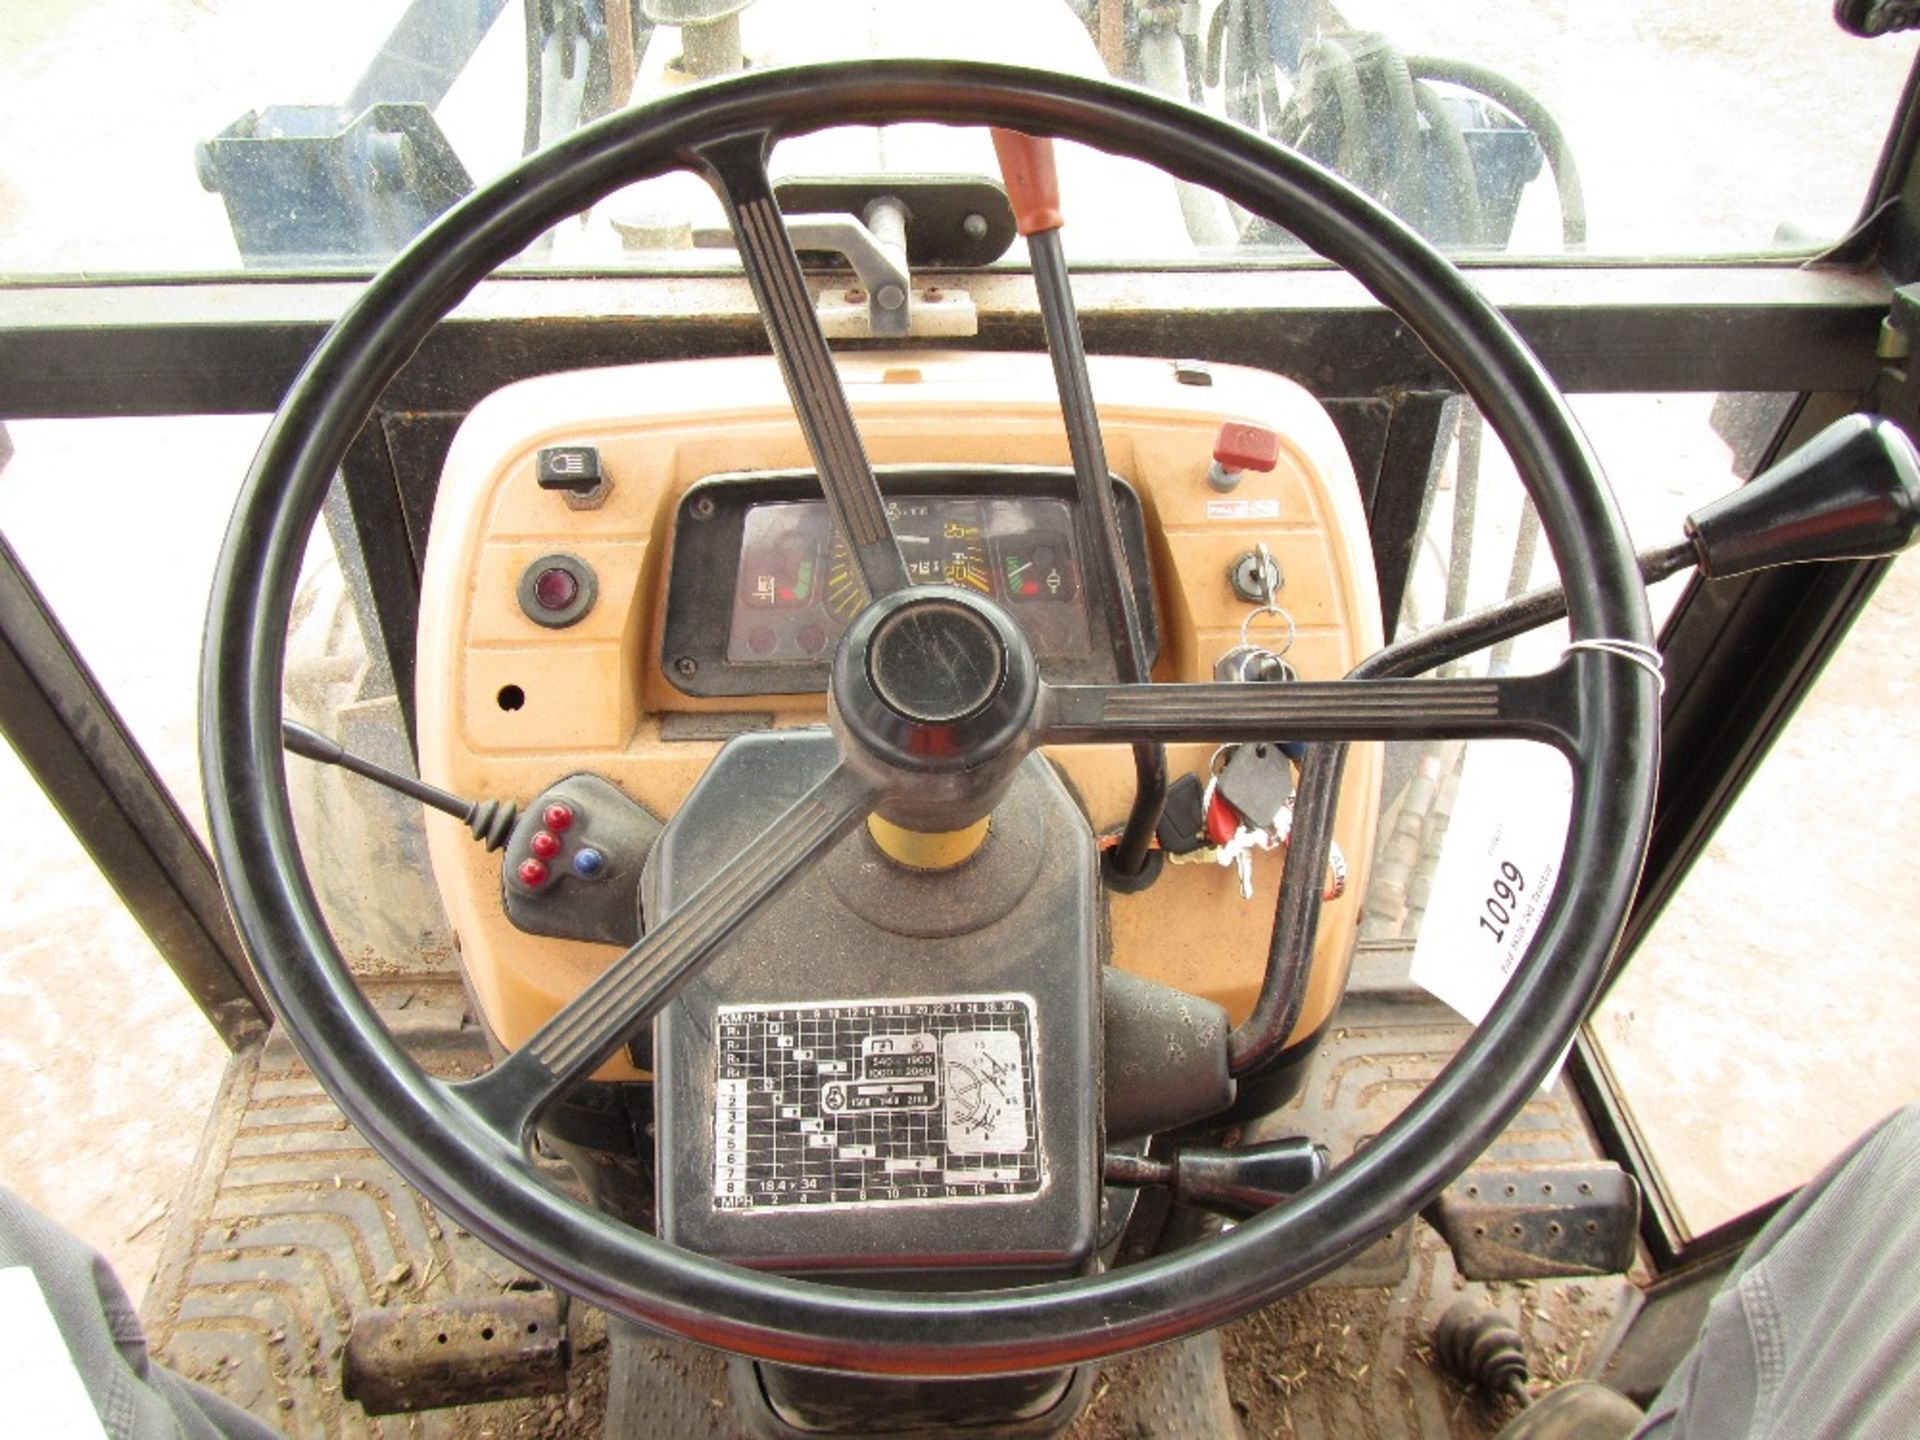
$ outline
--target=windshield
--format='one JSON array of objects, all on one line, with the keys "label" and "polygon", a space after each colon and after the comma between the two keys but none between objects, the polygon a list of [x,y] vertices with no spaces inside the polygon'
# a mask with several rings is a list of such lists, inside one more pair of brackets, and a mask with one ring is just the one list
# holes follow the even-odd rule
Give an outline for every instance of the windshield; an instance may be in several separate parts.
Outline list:
[{"label": "windshield", "polygon": [[[297,6],[278,0],[43,0],[0,8],[0,277],[372,270],[454,200],[536,148],[612,110],[741,67],[898,54],[993,59],[1113,78],[1170,94],[1259,130],[1332,165],[1454,254],[1619,259],[1813,253],[1855,223],[1915,48],[1912,36],[1865,41],[1840,32],[1825,2],[1755,5],[1748,0],[1449,3],[1418,0],[634,0],[348,0]],[[1074,260],[1099,263],[1282,263],[1303,254],[1286,236],[1203,193],[1111,157],[1081,152],[1062,157]],[[781,145],[773,166],[788,213],[829,203],[831,183],[914,176],[950,187],[922,192],[921,205],[973,215],[967,186],[997,175],[984,135],[920,126],[830,133]],[[686,269],[728,264],[704,233],[722,218],[701,181],[672,177],[618,196],[534,246],[520,263],[537,268]],[[972,264],[1020,253],[996,241],[991,253],[939,257]]]}]

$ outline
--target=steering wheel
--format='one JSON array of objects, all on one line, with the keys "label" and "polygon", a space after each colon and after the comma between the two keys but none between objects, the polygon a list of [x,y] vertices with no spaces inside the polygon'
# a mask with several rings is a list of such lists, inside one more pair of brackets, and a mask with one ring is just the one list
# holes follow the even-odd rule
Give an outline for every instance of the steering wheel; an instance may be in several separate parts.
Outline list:
[{"label": "steering wheel", "polygon": [[[241,493],[215,577],[203,666],[201,747],[214,850],[240,932],[292,1041],[346,1115],[401,1174],[477,1237],[562,1289],[637,1322],[762,1360],[877,1375],[928,1377],[1022,1372],[1085,1362],[1216,1326],[1313,1281],[1404,1220],[1482,1153],[1545,1076],[1594,999],[1632,896],[1651,818],[1658,727],[1655,677],[1621,648],[1652,643],[1645,598],[1623,523],[1562,397],[1513,329],[1415,233],[1333,175],[1258,136],[1172,101],[1115,84],[995,65],[883,61],[757,72],[698,87],[603,120],[529,159],[453,208],[386,268],[325,338],[285,396]],[[843,1288],[745,1270],[670,1246],[565,1198],[537,1177],[526,1141],[540,1110],[596,1068],[750,915],[873,809],[924,828],[957,828],[985,810],[1020,758],[1041,743],[1271,739],[1314,740],[1505,736],[1552,743],[1569,758],[1575,782],[1562,879],[1528,954],[1494,1009],[1438,1079],[1369,1145],[1302,1194],[1192,1249],[1101,1274],[992,1293],[910,1294]],[[381,392],[436,323],[478,282],[556,223],[628,184],[679,167],[704,172],[722,193],[833,513],[873,597],[836,657],[829,706],[843,760],[813,790],[490,1073],[459,1084],[430,1078],[406,1055],[360,995],[327,929],[299,856],[280,752],[282,653],[301,557],[330,480]],[[832,126],[907,121],[991,125],[1081,142],[1153,163],[1283,227],[1347,270],[1414,329],[1503,439],[1536,506],[1564,580],[1575,647],[1543,675],[1494,679],[1332,681],[1266,685],[1046,686],[1016,628],[989,601],[911,587],[774,203],[763,160],[774,140]]]}]

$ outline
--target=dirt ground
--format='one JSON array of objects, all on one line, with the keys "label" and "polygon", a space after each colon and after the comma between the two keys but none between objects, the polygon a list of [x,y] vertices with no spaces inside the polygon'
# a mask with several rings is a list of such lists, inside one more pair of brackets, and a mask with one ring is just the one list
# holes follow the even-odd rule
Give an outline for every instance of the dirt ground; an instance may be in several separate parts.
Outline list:
[{"label": "dirt ground", "polygon": [[1698,1233],[1792,1188],[1890,1110],[1920,1097],[1920,1070],[1906,1032],[1920,1012],[1920,971],[1913,963],[1912,938],[1920,909],[1913,884],[1916,838],[1900,820],[1920,804],[1920,776],[1897,755],[1920,739],[1912,658],[1920,608],[1920,566],[1898,563],[1768,761],[1709,845],[1705,861],[1675,898],[1596,1017],[1595,1028],[1689,1225]]},{"label": "dirt ground", "polygon": [[[0,848],[0,1115],[0,1178],[32,1204],[62,1221],[111,1258],[136,1302],[153,1270],[167,1213],[185,1180],[226,1055],[217,1037],[12,752],[0,750],[0,806],[12,818]],[[261,420],[10,422],[15,454],[0,475],[0,525],[185,812],[201,826],[195,725],[197,650],[207,583],[233,494],[260,432]],[[72,477],[87,476],[88,506],[100,519],[83,551],[73,547]]]}]

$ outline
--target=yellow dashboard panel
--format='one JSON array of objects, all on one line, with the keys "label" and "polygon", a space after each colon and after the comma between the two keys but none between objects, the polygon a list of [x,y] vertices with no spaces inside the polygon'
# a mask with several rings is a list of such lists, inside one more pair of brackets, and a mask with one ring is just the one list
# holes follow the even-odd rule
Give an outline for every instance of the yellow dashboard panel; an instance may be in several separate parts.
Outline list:
[{"label": "yellow dashboard panel", "polygon": [[[695,694],[664,650],[676,515],[690,488],[709,478],[807,471],[812,463],[774,361],[760,357],[663,363],[543,377],[506,388],[477,405],[454,440],[436,501],[423,580],[417,694],[422,777],[461,793],[530,801],[561,777],[587,770],[666,820],[720,748],[728,728],[823,723],[823,693]],[[1293,382],[1254,369],[1214,366],[1207,386],[1182,383],[1166,361],[1094,357],[1089,363],[1111,470],[1136,492],[1160,635],[1156,681],[1206,681],[1253,608],[1228,581],[1234,561],[1264,543],[1278,562],[1295,638],[1286,658],[1303,679],[1336,679],[1381,643],[1378,594],[1359,496],[1346,452],[1325,410]],[[1044,355],[889,352],[838,357],[850,404],[875,467],[1064,469],[1071,462],[1049,362]],[[1208,863],[1172,865],[1143,893],[1109,897],[1114,964],[1220,1002],[1237,1021],[1251,1008],[1264,967],[1282,857],[1256,856],[1253,900],[1242,900],[1235,871]],[[484,853],[456,820],[435,814],[427,817],[433,866],[474,992],[493,1035],[512,1048],[613,960],[616,947],[526,934],[503,913],[500,855]],[[1345,773],[1335,835],[1352,868],[1346,896],[1326,906],[1299,1037],[1325,1023],[1344,985],[1378,812],[1379,746],[1356,744]],[[1103,833],[1121,826],[1132,794],[1132,754],[1116,745],[1049,750]],[[576,622],[537,624],[520,595],[533,566],[556,553],[576,560],[592,578],[593,601]],[[1215,440],[1225,423],[1258,425],[1278,437],[1278,462],[1223,493],[1208,482]],[[585,509],[535,482],[538,452],[550,446],[592,446],[607,482],[601,503]],[[1169,773],[1207,772],[1210,746],[1170,746]],[[639,1074],[619,1058],[599,1072],[608,1079]]]}]

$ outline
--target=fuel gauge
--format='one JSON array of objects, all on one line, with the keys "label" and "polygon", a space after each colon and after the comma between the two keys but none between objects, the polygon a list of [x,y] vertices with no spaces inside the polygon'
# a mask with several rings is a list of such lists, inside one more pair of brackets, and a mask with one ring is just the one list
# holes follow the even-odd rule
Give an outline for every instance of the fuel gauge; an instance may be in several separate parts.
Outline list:
[{"label": "fuel gauge", "polygon": [[1072,601],[1078,595],[1078,579],[1071,546],[1067,536],[1043,531],[1033,531],[1010,537],[998,544],[1000,586],[1009,603],[1054,602]]}]

